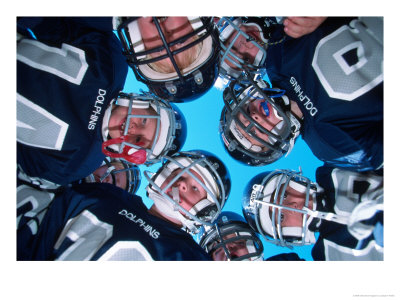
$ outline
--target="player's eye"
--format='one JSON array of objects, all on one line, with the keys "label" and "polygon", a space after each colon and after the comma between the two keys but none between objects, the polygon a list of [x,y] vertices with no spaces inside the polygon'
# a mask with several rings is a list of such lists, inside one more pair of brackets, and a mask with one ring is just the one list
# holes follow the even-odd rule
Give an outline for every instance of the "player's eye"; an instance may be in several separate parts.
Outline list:
[{"label": "player's eye", "polygon": [[247,115],[248,113],[250,115],[251,114],[250,107],[250,103],[249,103],[246,108]]},{"label": "player's eye", "polygon": [[146,125],[147,121],[147,118],[143,118],[141,123],[143,124],[141,125]]},{"label": "player's eye", "polygon": [[197,186],[192,186],[192,189],[196,192],[200,191],[199,190]]},{"label": "player's eye", "polygon": [[285,217],[283,212],[281,212],[280,217],[280,222],[282,223],[284,221]]},{"label": "player's eye", "polygon": [[244,58],[243,56],[243,61],[245,64],[249,64],[250,62],[250,58],[246,56]]},{"label": "player's eye", "polygon": [[246,242],[242,240],[234,242],[236,245],[242,248],[244,248],[246,246]]}]

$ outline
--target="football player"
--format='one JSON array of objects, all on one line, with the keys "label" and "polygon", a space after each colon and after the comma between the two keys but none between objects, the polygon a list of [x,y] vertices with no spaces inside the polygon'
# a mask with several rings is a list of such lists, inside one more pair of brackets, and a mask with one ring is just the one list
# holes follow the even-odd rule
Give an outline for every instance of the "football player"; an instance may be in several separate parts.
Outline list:
[{"label": "football player", "polygon": [[243,200],[243,213],[250,226],[264,237],[266,241],[280,246],[289,247],[314,244],[312,254],[314,260],[383,260],[383,177],[373,172],[366,172],[360,173],[347,170],[322,166],[317,169],[316,176],[317,183],[312,182],[299,172],[287,170],[279,170],[261,173],[250,180],[244,191]]},{"label": "football player", "polygon": [[[140,184],[141,180],[140,170],[137,165],[118,159],[112,159],[106,156],[101,166],[88,176],[80,180],[67,184],[70,186],[87,182],[102,182],[112,184],[125,190],[130,193],[135,194]],[[66,186],[61,186],[45,180],[28,176],[21,169],[17,169],[17,185],[21,184],[25,184],[41,190],[46,190],[50,192],[55,192],[64,188]]]},{"label": "football player", "polygon": [[158,172],[151,177],[148,188],[149,198],[156,203],[149,209],[142,203],[141,198],[112,185],[101,183],[84,183],[68,188],[56,195],[24,185],[18,187],[17,194],[18,214],[17,225],[17,260],[211,260],[208,254],[196,243],[188,232],[194,227],[212,223],[219,214],[229,193],[230,187],[229,175],[221,161],[211,154],[203,151],[179,152],[173,157],[168,157]]},{"label": "football player", "polygon": [[120,158],[136,164],[151,164],[159,161],[164,154],[179,150],[185,139],[185,121],[178,109],[171,104],[148,93],[136,94],[124,94],[120,92],[125,82],[128,68],[118,39],[112,31],[111,18],[21,18],[17,20],[19,34],[17,48],[17,164],[30,177],[43,179],[58,185],[65,185],[87,176],[99,167],[106,155],[116,158]]},{"label": "football player", "polygon": [[321,23],[325,21],[326,17],[223,17],[217,20],[217,24],[220,34],[220,45],[221,49],[220,54],[220,75],[228,81],[238,77],[245,72],[261,74],[265,75],[265,62],[268,48],[280,43],[284,41],[288,35],[293,38],[298,38],[314,31]]},{"label": "football player", "polygon": [[102,182],[112,184],[125,190],[130,193],[135,194],[140,184],[141,179],[140,170],[138,166],[130,163],[123,160],[117,159],[111,159],[106,157],[102,166],[96,170],[91,174],[84,179],[79,182]]},{"label": "football player", "polygon": [[302,127],[302,114],[295,102],[289,100],[282,90],[269,87],[268,83],[260,79],[250,80],[253,84],[248,84],[247,82],[234,79],[224,91],[223,95],[224,105],[221,115],[220,122],[220,133],[221,139],[225,148],[230,155],[238,161],[244,164],[254,166],[260,166],[273,163],[284,155],[288,155],[292,149]]},{"label": "football player", "polygon": [[53,200],[42,220],[38,228],[34,227],[35,221],[32,215],[25,214],[19,218],[17,237],[17,260],[162,260],[210,260],[209,256],[197,245],[190,235],[159,218],[150,214],[140,198],[112,185],[101,183],[85,183],[64,189],[59,195],[44,195],[45,191],[40,191],[24,185],[17,190],[17,200],[24,202],[22,209],[39,202]]},{"label": "football player", "polygon": [[213,154],[203,150],[195,150],[191,151],[178,152],[170,156],[165,156],[162,167],[154,174],[147,170],[144,171],[144,175],[149,182],[147,189],[148,197],[155,203],[150,207],[150,212],[174,223],[178,227],[183,229],[193,234],[197,234],[202,226],[209,226],[215,221],[222,210],[229,195],[231,185],[229,172],[223,162]]},{"label": "football player", "polygon": [[[266,51],[265,67],[272,85],[280,89],[272,89],[247,67],[246,76],[240,76],[232,82],[224,94],[225,106],[221,116],[221,126],[222,138],[229,154],[243,162],[252,165],[265,165],[288,153],[293,145],[295,134],[298,130],[316,157],[329,165],[361,172],[382,169],[383,165],[383,18],[366,17],[368,18],[328,18],[314,31],[298,39],[286,37],[282,42],[269,46]],[[291,117],[294,112],[297,120]]]},{"label": "football player", "polygon": [[152,92],[164,99],[177,102],[191,101],[201,96],[212,87],[218,75],[219,51],[218,31],[211,17],[123,17],[114,19],[114,25],[122,42],[125,56],[137,79],[147,85]]},{"label": "football player", "polygon": [[214,261],[225,261],[229,260],[236,261],[249,260],[251,261],[263,259],[263,245],[258,235],[249,226],[241,216],[233,212],[223,211],[212,226],[206,226],[202,227],[197,237],[200,246],[211,256]]}]

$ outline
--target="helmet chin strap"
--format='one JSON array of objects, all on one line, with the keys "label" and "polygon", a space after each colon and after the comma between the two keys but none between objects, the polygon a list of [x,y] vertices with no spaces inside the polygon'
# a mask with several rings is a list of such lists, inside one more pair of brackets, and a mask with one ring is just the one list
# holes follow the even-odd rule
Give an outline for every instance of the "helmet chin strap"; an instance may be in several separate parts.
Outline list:
[{"label": "helmet chin strap", "polygon": [[173,195],[175,204],[171,203],[168,199],[164,197],[157,192],[151,189],[148,189],[148,196],[154,203],[154,204],[161,213],[170,218],[172,218],[180,222],[183,228],[187,228],[191,232],[196,233],[200,230],[195,226],[195,221],[185,218],[178,209],[180,200],[179,197],[179,191],[176,187],[172,189],[173,191]]},{"label": "helmet chin strap", "polygon": [[343,216],[328,212],[326,212],[314,211],[306,207],[303,207],[303,210],[305,210],[309,216],[335,222],[341,224],[347,225],[349,220],[349,217],[347,216]]}]

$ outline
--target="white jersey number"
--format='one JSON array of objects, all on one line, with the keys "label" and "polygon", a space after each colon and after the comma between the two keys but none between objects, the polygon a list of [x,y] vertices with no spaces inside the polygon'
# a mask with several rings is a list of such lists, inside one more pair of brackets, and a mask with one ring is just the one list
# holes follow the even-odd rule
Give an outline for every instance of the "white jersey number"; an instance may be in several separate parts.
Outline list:
[{"label": "white jersey number", "polygon": [[22,39],[17,46],[17,60],[18,60],[32,67],[55,75],[74,84],[79,86],[88,68],[84,51],[80,49],[67,44],[62,44],[61,49],[53,47],[50,47],[36,40]]},{"label": "white jersey number", "polygon": [[17,141],[30,146],[55,150],[61,150],[69,125],[55,116],[21,95],[17,93]]},{"label": "white jersey number", "polygon": [[[88,68],[84,51],[71,45],[63,44],[61,48],[50,47],[36,40],[22,39],[17,46],[17,59],[33,68],[52,74],[79,86]],[[17,94],[17,141],[30,146],[55,150],[61,150],[68,128],[67,124],[22,95]]]},{"label": "white jersey number", "polygon": [[[349,26],[345,25],[322,39],[317,45],[313,60],[312,65],[321,83],[330,97],[347,101],[351,101],[364,94],[383,81],[383,18],[364,18],[361,20],[353,20]],[[358,61],[350,66],[344,56],[351,52],[355,53]]]},{"label": "white jersey number", "polygon": [[371,201],[377,199],[379,195],[383,194],[383,177],[370,174],[366,174],[338,169],[334,169],[331,175],[335,190],[335,212],[340,215],[350,215],[358,204],[365,201]]},{"label": "white jersey number", "polygon": [[[113,233],[113,226],[100,220],[90,212],[86,210],[71,220],[69,220],[55,245],[54,249],[58,249],[67,238],[73,242],[62,254],[57,260],[90,260],[94,255],[111,237]],[[99,260],[152,260],[151,256],[141,243],[136,241],[127,241],[123,242],[117,242],[105,252]]]},{"label": "white jersey number", "polygon": [[54,193],[50,193],[46,191],[42,191],[25,185],[22,185],[17,188],[17,228],[19,228],[19,224],[22,217],[26,217],[30,219],[27,224],[34,236],[37,232],[38,228],[46,212],[49,205],[52,201],[54,197]]}]

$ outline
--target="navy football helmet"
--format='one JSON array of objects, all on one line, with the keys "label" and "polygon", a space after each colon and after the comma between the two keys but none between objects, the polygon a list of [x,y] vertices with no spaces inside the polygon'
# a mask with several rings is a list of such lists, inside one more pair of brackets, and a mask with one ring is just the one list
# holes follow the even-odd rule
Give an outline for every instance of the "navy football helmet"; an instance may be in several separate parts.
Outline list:
[{"label": "navy football helmet", "polygon": [[229,80],[237,79],[245,71],[254,74],[258,74],[265,75],[265,68],[264,67],[267,54],[266,50],[268,46],[282,41],[285,36],[281,27],[282,18],[276,17],[222,17],[217,24],[218,29],[220,33],[220,67],[219,71],[221,76]]},{"label": "navy football helmet", "polygon": [[[217,218],[225,204],[230,192],[231,183],[230,176],[226,167],[222,161],[214,155],[204,150],[192,150],[194,151],[180,152],[176,153],[171,156],[165,156],[163,160],[163,164],[157,172],[153,174],[147,170],[144,171],[144,175],[149,183],[147,187],[148,197],[153,201],[155,205],[161,212],[178,220],[182,223],[183,228],[194,234],[198,232],[199,227],[203,225],[211,225]],[[206,192],[206,198],[202,199],[198,202],[189,210],[185,209],[181,204],[180,193],[179,187],[173,187],[179,185],[183,176],[188,176],[197,182]],[[163,184],[168,177],[170,180],[166,186],[162,188]],[[172,195],[168,195],[166,191],[172,187]],[[201,177],[201,181],[195,174],[195,173]],[[174,174],[173,179],[169,176]]]},{"label": "navy football helmet", "polygon": [[[106,181],[112,184],[117,185],[118,181],[116,177],[118,173],[125,172],[126,178],[126,183],[125,190],[130,193],[135,194],[139,186],[141,181],[141,177],[140,170],[138,166],[123,160],[106,157],[104,161],[102,166],[107,166],[106,170],[100,177],[96,178],[97,176],[96,172],[93,173],[86,177],[84,181],[87,182],[104,182]],[[111,181],[108,181],[107,178],[110,178],[111,175]]]},{"label": "navy football helmet", "polygon": [[[102,130],[104,140],[106,140],[103,144],[103,151],[108,157],[119,158],[132,163],[150,165],[160,162],[163,156],[172,154],[179,151],[182,147],[186,139],[187,131],[186,121],[183,114],[176,105],[165,100],[163,100],[152,94],[144,92],[140,94],[132,94],[121,93],[112,103],[107,109],[105,113],[105,119]],[[155,118],[157,121],[155,136],[150,149],[144,148],[126,141],[129,139],[128,131],[130,124],[132,118]],[[123,106],[128,107],[128,115],[123,130],[123,135],[117,138],[110,139],[109,134],[108,121],[110,118],[114,106]],[[135,109],[146,109],[151,108],[155,111],[155,115],[142,115],[133,113]]]},{"label": "navy football helmet", "polygon": [[245,221],[243,217],[233,212],[222,212],[211,227],[207,226],[202,227],[197,237],[199,244],[206,252],[212,256],[214,260],[231,260],[235,261],[240,260],[263,260],[263,244],[258,236]]},{"label": "navy football helmet", "polygon": [[[221,114],[220,123],[220,132],[222,141],[229,155],[243,164],[254,166],[261,166],[275,162],[284,155],[288,155],[292,148],[300,132],[301,123],[294,114],[290,111],[290,102],[282,89],[270,88],[268,83],[264,80],[258,79],[253,80],[250,76],[246,76],[247,79],[243,80],[241,78],[233,80],[223,92],[223,99],[225,104]],[[259,123],[265,121],[269,115],[275,118],[277,124],[268,130]],[[250,111],[249,107],[256,104],[259,105],[254,109],[258,112]]]},{"label": "navy football helmet", "polygon": [[[172,40],[166,36],[163,23],[167,17],[153,17],[152,22],[156,27],[160,38],[163,44],[152,49],[146,49],[138,23],[139,16],[130,18],[120,18],[120,23],[118,27],[118,34],[123,46],[124,52],[123,52],[137,79],[147,85],[151,91],[161,98],[176,102],[192,101],[202,95],[211,88],[218,76],[219,54],[219,47],[218,32],[212,17],[187,17],[193,31],[179,38]],[[199,47],[198,56],[189,66],[182,70],[178,66],[178,64],[174,56],[192,47]],[[165,58],[169,58],[173,64],[174,72],[170,73],[162,73],[154,70],[150,65]],[[183,45],[177,49],[176,45]]]},{"label": "navy football helmet", "polygon": [[[314,232],[309,230],[309,226],[314,216],[323,217],[316,210],[317,185],[299,172],[288,170],[276,170],[274,171],[264,172],[252,178],[245,187],[242,199],[242,204],[243,214],[251,228],[263,236],[266,241],[280,246],[287,247],[307,245],[315,243],[315,237]],[[295,208],[286,204],[285,202],[288,187],[289,187],[304,195],[304,206]],[[302,214],[302,227],[283,227],[281,224],[285,212],[296,212]],[[312,209],[308,208],[312,204]]]}]

